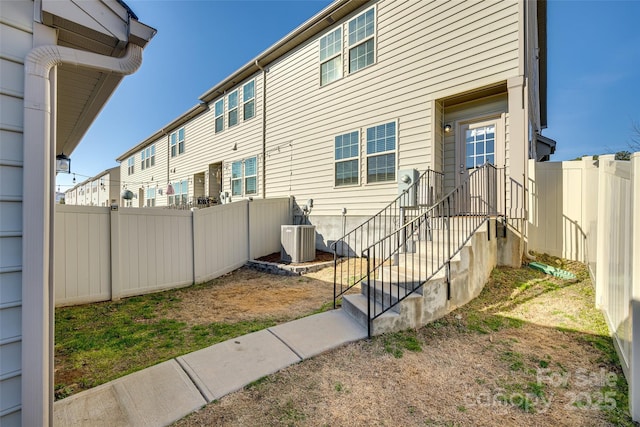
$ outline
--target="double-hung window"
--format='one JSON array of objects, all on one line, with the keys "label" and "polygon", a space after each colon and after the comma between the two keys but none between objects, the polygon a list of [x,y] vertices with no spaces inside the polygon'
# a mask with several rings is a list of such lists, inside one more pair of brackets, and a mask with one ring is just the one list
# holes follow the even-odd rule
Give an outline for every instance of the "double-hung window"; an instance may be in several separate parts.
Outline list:
[{"label": "double-hung window", "polygon": [[132,155],[128,160],[128,175],[132,175],[134,173],[135,165],[135,159]]},{"label": "double-hung window", "polygon": [[232,196],[242,196],[242,161],[237,161],[232,163],[231,171],[231,182]]},{"label": "double-hung window", "polygon": [[354,18],[348,22],[349,65],[349,74],[373,64],[374,62],[375,40],[375,8],[371,8]]},{"label": "double-hung window", "polygon": [[144,148],[141,152],[141,170],[144,170],[145,168],[146,151]]},{"label": "double-hung window", "polygon": [[174,194],[173,195],[169,195],[168,200],[169,205],[182,205],[187,203],[188,184],[188,180],[182,180],[172,185]]},{"label": "double-hung window", "polygon": [[224,127],[224,98],[223,98],[215,102],[214,106],[215,118],[215,133],[223,131]]},{"label": "double-hung window", "polygon": [[231,182],[232,196],[253,195],[257,194],[257,157],[252,157],[241,161],[236,161],[232,163],[231,170]]},{"label": "double-hung window", "polygon": [[342,28],[339,27],[321,38],[320,41],[320,63],[321,85],[327,84],[342,77]]},{"label": "double-hung window", "polygon": [[228,127],[232,127],[238,123],[238,89],[229,94],[227,98],[228,113],[228,117],[227,124],[228,122]]},{"label": "double-hung window", "polygon": [[[184,153],[185,149],[185,133],[184,127],[170,134],[171,157],[175,157],[179,154]],[[155,147],[154,150],[154,156],[155,154]]]},{"label": "double-hung window", "polygon": [[150,167],[155,165],[155,144],[151,146],[146,148],[141,151],[141,170],[143,170]]},{"label": "double-hung window", "polygon": [[341,135],[335,137],[334,151],[335,155],[335,186],[355,185],[359,183],[359,131],[353,132]]},{"label": "double-hung window", "polygon": [[155,206],[156,192],[155,188],[148,188],[146,191],[146,206],[149,207],[153,207]]},{"label": "double-hung window", "polygon": [[245,190],[245,194],[252,195],[257,193],[257,160],[256,156],[251,158],[245,159],[244,164],[244,174]]},{"label": "double-hung window", "polygon": [[253,80],[244,85],[242,90],[243,104],[243,120],[247,120],[255,116],[255,81]]},{"label": "double-hung window", "polygon": [[395,181],[396,161],[396,122],[389,122],[389,123],[367,128],[366,133],[367,169],[367,183],[383,182],[388,181]]}]

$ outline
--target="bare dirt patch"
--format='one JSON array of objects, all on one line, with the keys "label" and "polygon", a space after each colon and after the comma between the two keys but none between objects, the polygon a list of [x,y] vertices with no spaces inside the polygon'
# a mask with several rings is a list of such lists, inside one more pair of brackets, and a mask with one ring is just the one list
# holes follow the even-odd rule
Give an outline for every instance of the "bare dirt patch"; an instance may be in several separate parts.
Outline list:
[{"label": "bare dirt patch", "polygon": [[328,280],[333,270],[327,273],[327,269],[301,276],[285,276],[268,274],[244,267],[203,286],[189,288],[177,291],[176,295],[180,300],[175,309],[166,314],[167,318],[185,322],[190,325],[205,324],[213,322],[234,322],[262,317],[270,317],[280,319],[296,318],[319,309],[333,300],[333,282]]}]

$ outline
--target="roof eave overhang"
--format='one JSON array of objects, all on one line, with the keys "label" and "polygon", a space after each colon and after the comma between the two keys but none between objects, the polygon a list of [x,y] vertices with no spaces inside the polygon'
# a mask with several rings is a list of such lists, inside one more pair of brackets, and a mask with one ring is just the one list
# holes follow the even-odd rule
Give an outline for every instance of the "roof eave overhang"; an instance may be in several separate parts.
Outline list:
[{"label": "roof eave overhang", "polygon": [[[156,33],[155,29],[139,22],[124,2],[117,0],[105,0],[80,2],[65,0],[41,0],[40,19],[42,23],[55,29],[58,35],[58,45],[117,58],[122,57],[129,42],[144,48]],[[117,73],[104,73],[89,69],[78,72],[76,67],[63,64],[58,66],[59,87],[58,99],[57,153],[71,154],[75,149],[97,116],[122,80],[123,76]],[[83,79],[93,86],[91,92],[81,96],[72,89],[81,86]],[[66,105],[80,105],[81,108],[64,109]]]},{"label": "roof eave overhang", "polygon": [[168,124],[131,149],[124,153],[116,159],[120,163],[138,151],[162,137],[208,109],[208,103],[215,99],[244,80],[249,78],[271,63],[328,28],[337,22],[368,3],[370,1],[356,0],[337,0],[295,29],[282,39],[203,94],[199,97],[200,103],[189,110],[181,116]]},{"label": "roof eave overhang", "polygon": [[547,128],[547,85],[548,81],[547,68],[547,50],[548,46],[547,39],[547,0],[538,0],[537,5],[538,42],[539,48],[539,87],[540,109],[540,118],[541,128],[543,129]]}]

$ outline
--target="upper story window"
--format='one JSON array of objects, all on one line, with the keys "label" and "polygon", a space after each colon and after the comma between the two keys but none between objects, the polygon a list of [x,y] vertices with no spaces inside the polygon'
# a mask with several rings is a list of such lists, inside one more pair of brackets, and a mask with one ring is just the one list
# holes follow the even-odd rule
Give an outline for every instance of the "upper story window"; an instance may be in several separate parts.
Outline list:
[{"label": "upper story window", "polygon": [[243,120],[247,120],[255,116],[255,81],[253,80],[243,85]]},{"label": "upper story window", "polygon": [[335,137],[335,186],[355,185],[359,183],[359,131],[353,132],[341,135]]},{"label": "upper story window", "polygon": [[97,191],[98,185],[98,181],[93,181],[91,184],[91,189],[92,193],[98,192]]},{"label": "upper story window", "polygon": [[224,98],[223,98],[215,102],[214,106],[215,122],[215,133],[221,132],[224,128]]},{"label": "upper story window", "polygon": [[342,77],[342,29],[339,27],[321,38],[320,41],[320,63],[321,85],[327,84]]},{"label": "upper story window", "polygon": [[389,122],[389,123],[367,128],[366,133],[367,169],[367,183],[390,181],[395,181],[396,161],[396,122]]},{"label": "upper story window", "polygon": [[229,94],[227,98],[228,118],[228,127],[232,127],[238,123],[238,90],[235,90]]},{"label": "upper story window", "polygon": [[141,151],[141,170],[151,167],[155,165],[155,144],[151,146],[146,148]]},{"label": "upper story window", "polygon": [[349,73],[357,71],[374,63],[375,39],[375,9],[371,8],[354,18],[348,22],[349,67]]},{"label": "upper story window", "polygon": [[[170,134],[171,157],[175,157],[179,154],[185,153],[185,132],[184,127]],[[155,153],[155,148],[154,151]]]},{"label": "upper story window", "polygon": [[131,156],[128,160],[128,175],[132,175],[134,172],[134,168],[135,160],[133,156]]}]

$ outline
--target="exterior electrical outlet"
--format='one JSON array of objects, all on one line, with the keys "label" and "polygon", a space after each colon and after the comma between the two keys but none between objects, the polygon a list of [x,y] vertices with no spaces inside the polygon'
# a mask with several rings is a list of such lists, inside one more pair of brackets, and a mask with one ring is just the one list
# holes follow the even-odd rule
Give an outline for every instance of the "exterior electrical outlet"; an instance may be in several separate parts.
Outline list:
[{"label": "exterior electrical outlet", "polygon": [[287,262],[291,262],[295,263],[313,261],[316,255],[315,242],[315,225],[281,225],[281,260]]}]

